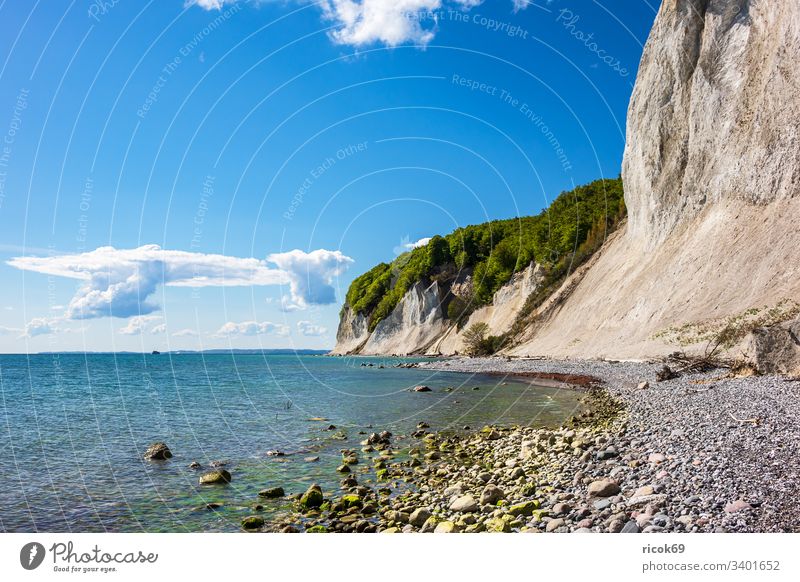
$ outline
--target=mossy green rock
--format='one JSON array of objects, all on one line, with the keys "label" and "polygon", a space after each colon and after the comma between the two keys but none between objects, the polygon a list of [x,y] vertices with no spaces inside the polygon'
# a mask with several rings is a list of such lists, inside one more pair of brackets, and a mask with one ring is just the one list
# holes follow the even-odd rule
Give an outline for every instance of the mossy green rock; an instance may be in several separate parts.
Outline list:
[{"label": "mossy green rock", "polygon": [[341,499],[341,501],[344,505],[345,508],[357,507],[361,507],[363,503],[361,497],[355,494],[344,495]]},{"label": "mossy green rock", "polygon": [[487,532],[500,533],[507,533],[511,532],[511,526],[507,521],[500,518],[493,518],[488,520],[484,524]]},{"label": "mossy green rock", "polygon": [[387,469],[381,469],[376,472],[376,476],[379,481],[384,481],[389,479],[389,474]]},{"label": "mossy green rock", "polygon": [[312,484],[300,499],[300,505],[308,509],[320,507],[323,503],[323,494],[320,486],[316,484]]},{"label": "mossy green rock", "polygon": [[274,487],[272,488],[264,489],[258,493],[259,496],[270,499],[284,497],[285,495],[284,489],[281,487]]},{"label": "mossy green rock", "polygon": [[511,515],[516,517],[521,516],[531,516],[535,510],[539,508],[539,501],[527,501],[522,503],[516,504],[509,507],[508,512]]},{"label": "mossy green rock", "polygon": [[225,484],[230,483],[232,478],[230,473],[225,470],[215,470],[204,474],[200,477],[199,482],[201,484]]},{"label": "mossy green rock", "polygon": [[381,533],[388,533],[386,534],[393,533],[400,533],[400,529],[396,527],[392,527],[385,529],[381,530],[380,534]]},{"label": "mossy green rock", "polygon": [[315,525],[305,530],[307,534],[308,533],[326,533],[328,532],[327,528],[323,525]]},{"label": "mossy green rock", "polygon": [[265,520],[259,516],[249,516],[243,519],[242,524],[243,529],[248,530],[254,530],[262,528],[265,524]]},{"label": "mossy green rock", "polygon": [[543,517],[545,517],[549,515],[549,511],[547,510],[541,509],[537,509],[532,512],[531,517],[536,521],[541,521]]}]

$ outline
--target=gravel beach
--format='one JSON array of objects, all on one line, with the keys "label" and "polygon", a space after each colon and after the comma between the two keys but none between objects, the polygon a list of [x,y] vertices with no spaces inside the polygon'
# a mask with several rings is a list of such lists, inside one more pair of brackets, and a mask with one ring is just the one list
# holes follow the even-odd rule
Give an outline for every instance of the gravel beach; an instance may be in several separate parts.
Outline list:
[{"label": "gravel beach", "polygon": [[651,533],[657,532],[800,532],[800,520],[795,501],[800,491],[800,382],[777,376],[731,378],[726,370],[689,374],[658,382],[657,375],[664,364],[623,362],[480,359],[457,358],[422,362],[418,366],[453,371],[577,378],[575,389],[586,391],[584,405],[562,428],[484,427],[459,434],[441,433],[423,423],[413,435],[372,434],[359,451],[343,451],[342,492],[320,496],[314,491],[295,497],[302,519],[290,516],[268,528],[274,531],[461,532]]},{"label": "gravel beach", "polygon": [[[544,448],[536,462],[551,466],[560,483],[543,483],[537,467],[531,467],[531,481],[554,489],[540,501],[550,518],[529,526],[550,531],[639,531],[765,532],[800,531],[800,518],[794,501],[800,492],[800,382],[777,376],[726,378],[726,369],[656,382],[656,374],[664,365],[623,362],[480,359],[452,359],[421,364],[428,367],[469,372],[586,374],[602,379],[604,389],[623,404],[624,411],[608,430],[591,431],[595,442],[577,449],[569,430],[547,431],[523,429],[506,433],[490,447],[505,464],[517,454],[519,467],[527,470],[523,444],[525,440],[572,441],[571,447]],[[608,496],[589,495],[589,488],[601,479],[616,483],[620,493]]]}]

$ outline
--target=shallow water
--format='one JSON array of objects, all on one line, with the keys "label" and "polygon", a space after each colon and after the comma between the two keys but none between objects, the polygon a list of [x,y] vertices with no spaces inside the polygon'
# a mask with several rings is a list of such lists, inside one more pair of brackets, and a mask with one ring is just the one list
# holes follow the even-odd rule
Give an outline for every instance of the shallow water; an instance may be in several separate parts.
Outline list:
[{"label": "shallow water", "polygon": [[[555,426],[575,411],[581,394],[568,390],[540,387],[507,378],[390,367],[402,360],[393,359],[244,355],[44,355],[0,357],[0,531],[236,531],[254,503],[265,505],[265,518],[288,509],[285,501],[260,501],[257,491],[280,484],[289,493],[303,491],[310,482],[318,482],[327,490],[338,488],[341,448],[358,448],[364,433],[387,429],[397,435],[408,435],[420,420],[431,424],[431,430],[475,428],[491,423]],[[194,460],[206,467],[214,460],[225,460],[234,480],[227,486],[198,486],[199,472],[187,467]],[[141,453],[154,441],[166,441],[175,456],[167,462],[143,462]],[[433,393],[412,393],[408,388],[421,384],[431,386]],[[224,504],[214,512],[203,508],[210,501]],[[272,449],[287,452],[283,458],[266,455]],[[307,456],[320,456],[320,462],[305,462]],[[411,446],[412,440],[401,438],[397,444]]]}]

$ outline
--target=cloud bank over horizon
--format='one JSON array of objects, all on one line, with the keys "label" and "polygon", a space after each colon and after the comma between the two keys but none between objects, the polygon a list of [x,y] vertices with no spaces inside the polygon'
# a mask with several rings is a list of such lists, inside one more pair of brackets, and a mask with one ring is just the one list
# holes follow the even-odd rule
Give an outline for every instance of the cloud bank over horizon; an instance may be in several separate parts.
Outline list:
[{"label": "cloud bank over horizon", "polygon": [[[288,304],[298,311],[316,305],[326,305],[337,302],[333,280],[343,273],[354,261],[340,252],[320,249],[309,252],[298,250],[270,254],[266,260],[162,249],[157,245],[146,245],[133,249],[117,249],[108,245],[85,253],[44,257],[17,257],[7,261],[8,265],[26,271],[84,281],[67,306],[64,317],[73,321],[104,317],[141,318],[159,310],[160,306],[150,300],[160,285],[186,287],[289,286],[291,298]],[[130,322],[128,334],[139,333],[139,324],[153,320],[141,319]]]}]

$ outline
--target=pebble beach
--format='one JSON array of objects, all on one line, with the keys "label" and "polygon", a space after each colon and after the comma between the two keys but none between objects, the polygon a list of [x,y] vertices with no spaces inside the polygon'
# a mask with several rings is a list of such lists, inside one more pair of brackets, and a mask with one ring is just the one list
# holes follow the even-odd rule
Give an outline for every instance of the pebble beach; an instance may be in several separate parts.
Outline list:
[{"label": "pebble beach", "polygon": [[456,434],[441,432],[423,422],[411,436],[376,432],[361,442],[361,449],[343,450],[341,492],[324,492],[315,487],[293,497],[296,508],[277,523],[257,526],[272,531],[438,532],[623,533],[691,532],[800,532],[800,520],[794,503],[800,485],[800,382],[780,376],[733,377],[727,370],[683,374],[669,380],[657,381],[661,363],[523,360],[459,358],[422,362],[418,366],[460,372],[555,378],[581,380],[569,388],[585,391],[582,408],[559,429],[487,426]]}]

